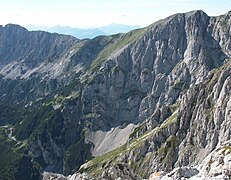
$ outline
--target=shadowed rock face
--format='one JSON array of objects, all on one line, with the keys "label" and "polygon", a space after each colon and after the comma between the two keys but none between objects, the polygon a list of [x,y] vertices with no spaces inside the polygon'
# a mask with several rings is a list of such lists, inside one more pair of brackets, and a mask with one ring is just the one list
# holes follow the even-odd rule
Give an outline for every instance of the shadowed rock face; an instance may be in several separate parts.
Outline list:
[{"label": "shadowed rock face", "polygon": [[[69,174],[72,170],[85,162],[90,156],[91,151],[95,156],[120,147],[99,160],[94,159],[82,167],[81,171],[89,171],[92,175],[99,176],[104,175],[95,173],[107,169],[104,174],[110,176],[110,167],[113,163],[124,164],[129,169],[118,173],[133,172],[147,178],[154,171],[169,171],[178,166],[197,165],[219,144],[230,139],[230,97],[230,26],[231,22],[230,13],[216,17],[210,17],[201,11],[193,11],[185,14],[177,14],[155,23],[146,28],[132,31],[126,34],[120,34],[112,36],[101,36],[91,40],[80,41],[72,37],[42,32],[29,32],[23,28],[13,25],[9,25],[0,28],[0,47],[1,84],[0,99],[13,104],[26,105],[31,108],[40,107],[32,118],[16,125],[16,136],[21,140],[30,139],[28,147],[31,156],[47,171]],[[14,43],[9,37],[15,38]],[[53,99],[48,102],[47,97]]]}]

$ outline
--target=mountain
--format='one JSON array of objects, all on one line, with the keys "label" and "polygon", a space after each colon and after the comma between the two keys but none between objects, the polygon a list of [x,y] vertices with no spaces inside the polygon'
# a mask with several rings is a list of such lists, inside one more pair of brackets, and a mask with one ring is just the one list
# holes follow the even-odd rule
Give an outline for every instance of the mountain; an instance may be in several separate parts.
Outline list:
[{"label": "mountain", "polygon": [[[17,25],[10,24],[0,28],[0,39],[1,43],[0,58],[0,73],[1,99],[8,102],[10,104],[17,104],[23,101],[29,102],[30,101],[36,101],[36,98],[39,99],[41,94],[46,95],[55,90],[57,85],[56,81],[58,80],[57,76],[63,76],[65,65],[65,58],[71,57],[71,51],[77,47],[80,41],[73,37],[64,35],[52,34],[40,31],[30,32],[24,28]],[[47,85],[46,78],[53,82]],[[44,84],[38,87],[38,83]],[[60,66],[61,61],[64,65]],[[35,87],[37,83],[37,89]],[[33,95],[37,94],[36,97]]]},{"label": "mountain", "polygon": [[120,33],[125,33],[135,29],[141,28],[141,27],[137,25],[135,26],[131,26],[122,24],[118,24],[113,23],[109,24],[110,25],[100,27],[99,29],[104,32],[108,35],[109,35]]},{"label": "mountain", "polygon": [[131,31],[127,33],[108,36],[99,36],[93,39],[80,40],[70,36],[39,31],[31,32],[22,27],[12,24],[0,27],[0,99],[1,103],[0,118],[0,152],[1,168],[0,179],[23,179],[50,178],[77,179],[81,177],[101,179],[141,179],[170,178],[174,179],[185,178],[218,178],[229,179],[231,175],[230,169],[231,155],[231,113],[231,73],[230,34],[231,12],[215,17],[210,17],[202,11],[193,11],[182,14],[176,14],[144,28]]},{"label": "mountain", "polygon": [[52,27],[38,26],[34,26],[30,25],[32,26],[28,26],[26,27],[30,30],[40,30],[47,31],[53,33],[57,33],[67,35],[71,35],[79,39],[84,39],[89,38],[91,39],[97,36],[104,35],[106,35],[106,33],[97,28],[85,29],[78,28],[74,28],[66,26],[59,26],[59,25]]},{"label": "mountain", "polygon": [[80,28],[74,28],[66,26],[60,26],[58,25],[53,27],[39,26],[32,25],[25,27],[29,30],[40,30],[47,31],[52,33],[56,33],[68,35],[71,35],[79,39],[85,39],[87,38],[92,39],[98,36],[103,35],[109,35],[121,33],[125,33],[135,29],[140,28],[140,26],[131,26],[120,24],[116,24],[112,23],[107,26],[102,26],[104,27],[86,29]]}]

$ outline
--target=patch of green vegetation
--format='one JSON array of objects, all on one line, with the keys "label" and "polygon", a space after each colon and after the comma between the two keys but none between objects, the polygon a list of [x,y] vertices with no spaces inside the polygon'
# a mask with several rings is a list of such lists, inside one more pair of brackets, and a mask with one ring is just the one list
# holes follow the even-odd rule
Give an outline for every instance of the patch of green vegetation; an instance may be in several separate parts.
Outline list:
[{"label": "patch of green vegetation", "polygon": [[[51,138],[54,143],[58,145],[62,144],[66,149],[74,142],[71,140],[67,140],[67,136],[66,129],[69,128],[70,121],[67,118],[69,117],[67,113],[68,111],[64,108],[54,108],[54,105],[61,103],[71,105],[67,107],[72,106],[72,103],[76,103],[76,99],[81,95],[77,92],[71,94],[66,97],[62,96],[59,96],[53,100],[37,109],[33,109],[26,115],[22,121],[18,122],[15,126],[14,134],[18,140],[23,141],[26,146],[31,143],[40,140],[43,146],[45,146],[45,142],[49,144]],[[89,157],[90,150],[90,146],[86,145],[82,139],[81,141],[71,147],[67,151],[67,156],[65,156],[66,160],[67,168],[66,172],[73,170],[73,168],[80,164],[84,163],[85,158]],[[34,162],[38,163],[43,168],[47,165],[42,156],[38,157],[33,156],[28,152],[33,158]],[[80,129],[76,129],[76,134],[72,134],[75,136]],[[2,132],[2,134],[7,134],[7,132]],[[21,148],[18,145],[17,149]]]},{"label": "patch of green vegetation", "polygon": [[0,157],[1,161],[0,166],[0,179],[21,180],[26,180],[39,179],[39,167],[35,164],[32,163],[31,158],[27,155],[25,153],[25,147],[21,147],[20,149],[14,147],[16,147],[17,146],[15,141],[5,138],[0,135]]},{"label": "patch of green vegetation", "polygon": [[180,104],[179,106],[179,102],[175,102],[177,103],[171,105],[170,108],[172,113],[174,113],[177,109],[178,111]]},{"label": "patch of green vegetation", "polygon": [[143,156],[138,160],[133,161],[129,162],[129,165],[131,169],[145,179],[149,176],[149,175],[148,171],[144,170],[146,169],[147,166],[148,168],[148,163],[149,165],[153,157],[155,157],[155,153],[150,152],[146,154],[144,155],[146,156]]},{"label": "patch of green vegetation", "polygon": [[63,96],[63,95],[58,96],[55,98],[48,101],[45,105],[45,106],[49,106],[52,105],[53,107],[57,106],[62,107],[63,104],[69,101],[74,100],[76,100],[79,96],[80,98],[80,92],[78,91],[74,92],[74,90],[72,93],[67,96]]},{"label": "patch of green vegetation", "polygon": [[173,159],[176,151],[176,147],[177,148],[179,144],[179,140],[176,136],[172,135],[173,136],[170,136],[162,146],[158,149],[157,154],[160,160],[164,165],[164,167],[172,169],[171,168],[173,165],[173,161],[174,161]]},{"label": "patch of green vegetation", "polygon": [[0,146],[0,157],[1,161],[0,166],[0,179],[15,179],[15,176],[17,172],[17,165],[20,160],[20,155],[16,153],[11,149],[13,145],[12,142],[8,143],[5,141],[1,139]]},{"label": "patch of green vegetation", "polygon": [[38,136],[44,136],[44,138],[48,138],[49,134],[51,136],[56,143],[61,142],[63,142],[63,138],[64,134],[62,133],[64,125],[64,114],[63,114],[61,109],[54,109],[52,105],[45,105],[40,108],[36,110],[31,111],[21,122],[16,124],[14,134],[15,134],[17,139],[22,140],[26,140],[26,139],[30,140],[27,142],[34,141],[32,140]]},{"label": "patch of green vegetation", "polygon": [[46,106],[43,106],[40,108],[36,110],[31,111],[23,120],[15,125],[15,129],[14,133],[15,133],[17,139],[23,140],[28,139],[31,134],[36,130],[41,122],[47,120],[47,121],[53,116],[55,112],[52,106],[50,105]]},{"label": "patch of green vegetation", "polygon": [[212,73],[212,78],[210,78],[209,82],[209,86],[212,87],[214,86],[217,81],[222,69],[220,68],[216,68],[218,69],[214,69],[210,72]]},{"label": "patch of green vegetation", "polygon": [[117,160],[117,158],[125,152],[126,152],[126,145],[124,145],[120,147],[105,154],[100,156],[96,157],[90,161],[88,163],[87,167],[78,171],[83,172],[87,172],[96,177],[97,176],[100,174],[103,169],[104,168],[108,165],[116,164]]},{"label": "patch of green vegetation", "polygon": [[58,105],[61,104],[59,105],[63,104],[66,99],[66,97],[62,96],[58,96],[58,97],[54,99],[51,103],[54,107],[54,105]]},{"label": "patch of green vegetation", "polygon": [[65,153],[64,160],[64,166],[65,172],[63,172],[67,175],[73,173],[79,168],[79,165],[85,163],[87,159],[88,160],[92,158],[90,150],[92,145],[90,143],[88,144],[85,143],[83,136],[82,137],[79,141],[68,148]]},{"label": "patch of green vegetation", "polygon": [[142,131],[145,127],[145,124],[141,124],[143,125],[140,125],[134,129],[134,131],[129,135],[129,139],[135,138],[138,133]]},{"label": "patch of green vegetation", "polygon": [[231,59],[227,59],[225,64],[224,65],[219,67],[220,68],[216,68],[211,71],[212,75],[212,76],[207,83],[208,83],[208,86],[210,89],[214,87],[215,83],[218,82],[218,78],[220,77],[222,71],[229,67],[231,63]]},{"label": "patch of green vegetation", "polygon": [[161,146],[158,150],[158,155],[160,156],[164,156],[166,153],[166,148],[162,146],[162,148]]},{"label": "patch of green vegetation", "polygon": [[161,124],[160,128],[165,128],[172,124],[176,122],[178,117],[178,112],[176,112],[174,113]]},{"label": "patch of green vegetation", "polygon": [[38,138],[45,141],[47,139],[52,138],[56,144],[60,144],[64,143],[65,134],[63,133],[64,131],[64,117],[60,109],[56,109],[58,110],[52,110],[47,112],[47,114],[44,114],[43,118],[39,119],[40,121],[40,123],[38,124],[36,129],[30,135],[28,141],[29,142],[33,141],[33,140]]},{"label": "patch of green vegetation", "polygon": [[67,103],[71,101],[75,100],[80,97],[81,93],[81,89],[83,86],[83,85],[80,81],[80,79],[76,79],[67,85],[62,89],[60,91],[54,98],[50,99],[46,102],[43,104],[46,106],[53,106],[55,108],[59,108],[63,106],[63,104]]},{"label": "patch of green vegetation", "polygon": [[18,122],[22,120],[23,116],[28,112],[26,110],[17,108],[10,106],[9,106],[4,103],[0,102],[0,121],[1,119],[0,125],[10,124],[13,125]]},{"label": "patch of green vegetation", "polygon": [[123,47],[129,44],[131,44],[133,43],[140,38],[146,33],[146,28],[142,29],[140,29],[134,30],[128,33],[124,34],[120,34],[113,37],[112,40],[109,45],[105,47],[98,56],[93,62],[90,67],[90,70],[95,71],[97,70],[102,63],[103,62],[113,53],[119,50]]},{"label": "patch of green vegetation", "polygon": [[100,115],[96,113],[89,113],[85,115],[84,114],[83,119],[91,119],[100,117]]},{"label": "patch of green vegetation", "polygon": [[65,86],[62,90],[60,94],[60,96],[65,97],[66,97],[73,93],[74,92],[78,92],[82,87],[83,86],[81,82],[80,83],[80,79],[75,79],[77,80],[74,80],[69,84]]},{"label": "patch of green vegetation", "polygon": [[[47,143],[49,144],[51,138],[56,145],[63,144],[65,147],[65,139],[66,135],[65,130],[65,111],[63,112],[59,109],[54,110],[54,108],[50,105],[45,105],[40,108],[40,109],[32,111],[31,110],[30,116],[27,116],[22,122],[17,124],[15,130],[16,138],[22,140],[24,140],[25,143],[30,144],[35,141],[40,140],[43,145],[44,146],[46,142]],[[34,162],[38,163],[43,168],[47,165],[44,160],[42,156],[38,157],[34,157]],[[79,149],[81,149],[83,145],[79,145]],[[72,151],[71,150],[72,157],[74,156]],[[82,154],[84,154],[84,151],[81,151]],[[74,157],[78,159],[78,156]],[[75,162],[74,160],[73,165]]]},{"label": "patch of green vegetation", "polygon": [[9,132],[8,128],[4,127],[0,127],[0,137],[5,138],[7,138],[9,133]]},{"label": "patch of green vegetation", "polygon": [[177,80],[179,81],[176,81],[173,87],[173,88],[177,90],[181,90],[181,91],[189,88],[188,87],[188,86],[186,82],[181,80]]}]

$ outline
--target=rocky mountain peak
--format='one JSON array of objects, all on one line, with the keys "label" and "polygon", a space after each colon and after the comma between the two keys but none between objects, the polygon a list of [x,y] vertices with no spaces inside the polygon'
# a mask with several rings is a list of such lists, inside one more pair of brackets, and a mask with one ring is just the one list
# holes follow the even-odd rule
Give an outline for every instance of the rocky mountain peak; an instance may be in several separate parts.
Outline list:
[{"label": "rocky mountain peak", "polygon": [[27,31],[27,29],[19,25],[15,24],[7,24],[4,26],[1,27],[3,28],[7,31],[9,31],[10,30],[13,34],[13,32],[22,31]]}]

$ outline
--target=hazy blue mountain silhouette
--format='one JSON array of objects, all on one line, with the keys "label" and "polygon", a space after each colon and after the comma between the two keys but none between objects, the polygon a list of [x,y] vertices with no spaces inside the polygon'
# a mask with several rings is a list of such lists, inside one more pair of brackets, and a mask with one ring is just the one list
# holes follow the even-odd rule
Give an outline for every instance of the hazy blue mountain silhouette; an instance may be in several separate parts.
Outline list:
[{"label": "hazy blue mountain silhouette", "polygon": [[26,27],[29,30],[40,30],[47,31],[52,33],[56,33],[68,35],[71,35],[79,39],[83,39],[87,38],[91,39],[100,35],[110,35],[120,33],[125,33],[131,31],[131,30],[139,28],[141,26],[132,26],[121,24],[115,24],[113,23],[106,26],[104,26],[97,28],[90,28],[86,29],[82,28],[75,28],[67,26],[62,26],[58,25],[53,27],[39,26],[34,25],[30,25]]}]

